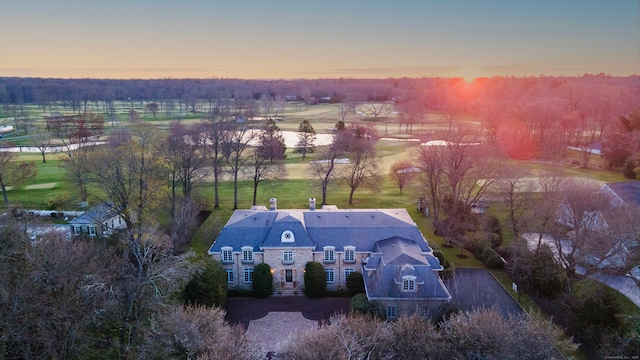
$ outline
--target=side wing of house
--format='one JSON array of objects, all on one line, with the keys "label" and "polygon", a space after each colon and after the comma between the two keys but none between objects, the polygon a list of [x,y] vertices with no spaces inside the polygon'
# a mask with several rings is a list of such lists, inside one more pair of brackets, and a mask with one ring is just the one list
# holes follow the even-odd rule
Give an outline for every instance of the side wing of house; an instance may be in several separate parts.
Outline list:
[{"label": "side wing of house", "polygon": [[417,312],[424,316],[429,316],[437,311],[441,305],[451,300],[451,296],[439,276],[439,272],[443,269],[437,258],[434,257],[432,251],[423,251],[416,241],[395,237],[378,241],[372,254],[363,266],[363,275],[367,297],[371,301],[380,305],[384,314],[388,319]]},{"label": "side wing of house", "polygon": [[275,220],[277,213],[273,212],[249,210],[236,210],[208,251],[210,256],[221,263],[227,275],[227,284],[229,288],[242,289],[251,289],[253,281],[253,269],[255,264],[265,262],[264,252],[259,248],[268,234]]}]

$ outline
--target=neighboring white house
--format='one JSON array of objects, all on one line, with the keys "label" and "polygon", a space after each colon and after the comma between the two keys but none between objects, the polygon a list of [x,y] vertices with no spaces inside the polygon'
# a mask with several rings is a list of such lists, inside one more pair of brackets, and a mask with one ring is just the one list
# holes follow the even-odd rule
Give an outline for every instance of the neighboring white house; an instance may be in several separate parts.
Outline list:
[{"label": "neighboring white house", "polygon": [[112,207],[107,204],[100,204],[83,213],[82,215],[72,219],[68,222],[71,227],[72,234],[75,236],[107,236],[118,230],[125,229],[126,225],[122,218]]},{"label": "neighboring white house", "polygon": [[208,251],[209,255],[221,262],[227,276],[228,287],[232,289],[251,289],[254,264],[267,263],[272,269],[275,292],[283,294],[302,293],[304,286],[304,269],[307,262],[317,262],[323,265],[326,274],[327,288],[333,290],[346,288],[346,278],[353,272],[363,273],[368,298],[383,307],[383,311],[391,318],[418,310],[427,314],[452,298],[439,276],[443,268],[433,253],[426,240],[405,209],[338,209],[335,205],[315,210],[315,201],[311,201],[309,209],[278,210],[273,199],[270,210],[263,206],[245,210],[236,210]]}]

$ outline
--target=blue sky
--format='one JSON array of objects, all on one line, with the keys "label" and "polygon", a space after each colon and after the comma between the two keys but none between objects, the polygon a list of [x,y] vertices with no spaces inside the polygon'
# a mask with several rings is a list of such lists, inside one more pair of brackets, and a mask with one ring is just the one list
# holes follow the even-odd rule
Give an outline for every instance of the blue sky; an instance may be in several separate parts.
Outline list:
[{"label": "blue sky", "polygon": [[437,1],[433,0],[361,1],[346,0],[302,1],[277,0],[247,1],[184,0],[180,1],[153,0],[0,0],[0,32],[3,36],[0,64],[0,76],[131,78],[201,77],[246,78],[407,77],[428,76],[457,77],[494,76],[581,75],[585,73],[603,73],[623,76],[640,73],[639,0],[590,0],[535,1],[477,0]]}]

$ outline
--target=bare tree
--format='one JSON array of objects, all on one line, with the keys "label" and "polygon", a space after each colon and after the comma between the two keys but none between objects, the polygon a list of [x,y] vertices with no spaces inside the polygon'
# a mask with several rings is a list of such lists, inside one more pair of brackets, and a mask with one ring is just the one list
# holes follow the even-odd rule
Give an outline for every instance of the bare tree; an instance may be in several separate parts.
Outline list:
[{"label": "bare tree", "polygon": [[238,209],[238,185],[239,175],[248,163],[250,158],[246,150],[250,147],[250,143],[257,137],[258,133],[252,129],[248,128],[246,123],[234,122],[236,123],[227,123],[223,131],[221,144],[221,153],[225,161],[232,176],[234,193],[233,209]]},{"label": "bare tree", "polygon": [[147,342],[151,353],[160,358],[173,358],[186,356],[187,358],[228,360],[243,359],[249,360],[261,358],[263,352],[259,345],[249,337],[240,325],[232,326],[226,323],[224,310],[216,308],[192,307],[169,307],[160,313],[148,335]]},{"label": "bare tree", "polygon": [[132,127],[130,131],[122,130],[111,135],[107,144],[96,148],[91,154],[88,169],[96,186],[102,193],[102,199],[111,203],[113,207],[123,219],[126,225],[129,236],[133,242],[142,237],[142,227],[154,218],[151,211],[158,204],[165,184],[163,174],[158,129],[152,125],[141,124]]},{"label": "bare tree", "polygon": [[583,167],[588,167],[592,149],[595,143],[602,140],[607,126],[620,116],[625,113],[625,108],[616,100],[623,97],[620,90],[612,86],[604,86],[593,89],[589,89],[588,96],[583,96],[578,103],[578,115],[574,119],[570,141],[570,145],[579,149],[583,159]]},{"label": "bare tree", "polygon": [[391,333],[385,323],[375,318],[363,316],[349,316],[339,315],[331,318],[329,323],[324,324],[318,329],[312,329],[295,334],[284,343],[278,353],[283,359],[316,359],[320,360],[339,359],[392,359],[390,349],[393,343]]},{"label": "bare tree", "polygon": [[343,155],[347,151],[350,138],[349,132],[344,127],[344,123],[340,126],[336,126],[337,129],[333,135],[332,143],[325,147],[319,154],[319,159],[310,163],[311,171],[320,181],[322,192],[322,205],[327,205],[327,191],[330,180],[336,175],[334,171],[338,165],[339,157]]},{"label": "bare tree", "polygon": [[283,95],[276,95],[275,99],[274,110],[275,111],[274,116],[277,120],[279,114],[283,114],[286,108],[287,104],[286,97]]},{"label": "bare tree", "polygon": [[37,173],[37,168],[33,162],[18,162],[16,153],[5,151],[0,151],[0,187],[5,205],[9,204],[7,193],[7,185],[16,186],[21,182],[34,177]]},{"label": "bare tree", "polygon": [[170,124],[170,132],[166,144],[166,148],[171,185],[171,190],[170,197],[172,204],[172,215],[175,213],[176,197],[175,189],[179,186],[182,190],[182,195],[185,202],[190,202],[192,190],[202,182],[208,174],[207,171],[208,160],[205,151],[206,141],[204,129],[200,126],[186,127],[176,121]]},{"label": "bare tree", "polygon": [[524,358],[531,359],[547,359],[562,355],[557,352],[556,347],[565,351],[577,351],[577,345],[570,340],[566,339],[562,330],[549,321],[536,314],[533,318],[521,317],[512,317],[505,319],[496,309],[479,309],[472,312],[465,312],[459,313],[443,321],[440,332],[443,340],[449,347],[448,358],[481,358],[512,359]]},{"label": "bare tree", "polygon": [[379,185],[380,180],[379,175],[379,166],[380,160],[377,155],[375,150],[375,146],[377,142],[377,134],[373,128],[361,127],[353,127],[345,130],[349,132],[349,138],[347,146],[347,153],[350,159],[349,164],[343,167],[341,172],[344,180],[350,188],[349,200],[349,204],[353,206],[353,196],[356,190],[362,186],[368,187],[375,190]]},{"label": "bare tree", "polygon": [[37,241],[30,240],[23,227],[13,228],[20,223],[20,219],[11,219],[3,223],[2,240],[11,242],[2,245],[0,269],[0,285],[3,290],[0,294],[0,342],[5,358],[40,358],[51,356],[62,358],[81,358],[110,342],[101,336],[100,331],[106,328],[108,313],[112,310],[108,290],[117,267],[112,252],[104,242],[80,241],[69,241],[60,234],[50,234],[40,235]]},{"label": "bare tree", "polygon": [[219,208],[219,183],[222,172],[222,164],[223,160],[222,147],[226,127],[230,117],[230,108],[228,103],[222,99],[218,99],[212,106],[208,119],[205,123],[206,137],[206,149],[210,159],[213,171],[214,201],[214,207]]},{"label": "bare tree", "polygon": [[373,116],[375,118],[376,118],[388,111],[388,105],[385,103],[370,103],[369,106],[369,110]]},{"label": "bare tree", "polygon": [[398,186],[400,190],[400,194],[402,194],[403,188],[409,184],[410,184],[417,174],[419,170],[411,161],[407,160],[399,160],[392,164],[390,168],[389,174],[394,181]]},{"label": "bare tree", "polygon": [[110,295],[115,307],[112,313],[113,320],[117,324],[119,349],[122,356],[135,353],[137,348],[142,343],[144,322],[147,316],[158,311],[169,303],[172,295],[177,291],[181,279],[185,279],[189,270],[189,263],[187,258],[182,258],[172,255],[170,239],[165,235],[160,233],[152,227],[140,226],[139,236],[135,238],[124,236],[121,240],[121,245],[125,248],[124,258],[120,265],[117,274],[117,285],[110,288]]},{"label": "bare tree", "polygon": [[433,207],[433,213],[436,221],[440,216],[446,204],[448,216],[455,216],[460,207],[466,208],[477,202],[499,175],[501,161],[499,156],[493,152],[491,147],[483,146],[478,137],[474,134],[464,129],[453,129],[455,130],[441,134],[441,142],[423,145],[418,149],[416,164],[421,170],[420,181],[421,190],[427,194]]},{"label": "bare tree", "polygon": [[156,118],[156,114],[158,110],[158,103],[154,102],[151,102],[146,104],[145,109],[146,110],[152,113],[152,114],[155,120]]},{"label": "bare tree", "polygon": [[532,178],[528,177],[527,173],[519,168],[514,167],[505,169],[501,178],[496,180],[496,188],[503,200],[507,202],[509,224],[513,233],[513,238],[518,239],[522,231],[533,218],[534,206],[534,195],[538,190],[538,183]]},{"label": "bare tree", "polygon": [[486,134],[489,143],[495,143],[507,112],[507,107],[505,103],[501,101],[490,99],[486,99],[480,103],[479,117]]},{"label": "bare tree", "polygon": [[316,329],[310,329],[293,335],[282,345],[278,352],[279,357],[286,359],[433,359],[547,359],[561,357],[563,353],[577,351],[577,345],[565,337],[563,331],[551,322],[536,314],[530,317],[513,316],[506,319],[497,309],[479,309],[473,311],[456,313],[449,317],[436,326],[416,315],[401,318],[391,323],[385,322],[373,317],[361,316],[334,316],[330,321]]},{"label": "bare tree", "polygon": [[558,258],[567,272],[569,280],[575,279],[576,266],[580,265],[590,272],[611,260],[617,255],[616,249],[619,249],[618,238],[609,236],[606,231],[607,227],[606,212],[612,205],[611,197],[600,191],[600,186],[592,180],[572,178],[565,182],[561,193],[562,202],[556,212],[556,221],[570,229],[566,236],[558,232],[555,242]]},{"label": "bare tree", "polygon": [[46,164],[46,153],[52,149],[53,142],[52,135],[43,128],[39,128],[37,132],[34,136],[34,145],[40,153],[42,157],[42,162]]},{"label": "bare tree", "polygon": [[253,148],[253,153],[251,156],[251,166],[247,167],[247,170],[252,170],[250,175],[253,180],[253,205],[256,205],[257,197],[257,191],[259,183],[265,180],[285,176],[286,172],[283,161],[285,157],[286,146],[284,142],[284,138],[280,130],[272,119],[269,119],[265,125],[262,132],[259,136],[259,142],[257,146]]},{"label": "bare tree", "polygon": [[132,124],[137,124],[141,122],[141,119],[139,113],[135,110],[134,109],[130,109],[128,113],[128,121]]},{"label": "bare tree", "polygon": [[85,114],[68,116],[51,116],[46,119],[47,128],[62,144],[65,150],[67,156],[64,160],[65,167],[67,170],[67,174],[77,186],[80,194],[81,201],[86,201],[88,194],[88,184],[89,180],[87,168],[88,166],[88,157],[91,150],[91,146],[102,136],[104,129],[104,119],[100,116],[90,113]]}]

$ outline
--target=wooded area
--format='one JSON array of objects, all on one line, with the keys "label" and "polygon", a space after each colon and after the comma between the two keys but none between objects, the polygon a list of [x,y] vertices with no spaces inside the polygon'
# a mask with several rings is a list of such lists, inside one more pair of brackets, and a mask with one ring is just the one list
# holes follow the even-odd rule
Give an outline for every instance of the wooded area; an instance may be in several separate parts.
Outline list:
[{"label": "wooded area", "polygon": [[[201,270],[187,255],[202,210],[239,208],[242,204],[260,205],[262,185],[302,179],[297,205],[320,190],[322,205],[338,203],[353,206],[407,198],[424,200],[430,212],[419,220],[435,250],[442,246],[443,264],[457,260],[447,248],[459,248],[460,261],[471,253],[488,267],[504,268],[514,282],[546,301],[560,304],[579,319],[564,318],[563,326],[595,346],[589,351],[610,351],[617,346],[626,354],[634,352],[622,344],[638,344],[638,317],[623,318],[616,305],[601,304],[603,318],[587,319],[584,305],[595,299],[589,293],[576,294],[584,279],[595,273],[623,275],[640,262],[640,212],[637,204],[615,205],[600,189],[605,182],[635,179],[640,161],[640,78],[587,75],[573,78],[493,78],[470,80],[441,78],[281,80],[190,79],[124,80],[0,78],[0,129],[6,129],[0,143],[0,182],[4,203],[2,265],[3,342],[1,348],[19,358],[54,352],[58,357],[81,357],[83,350],[104,346],[106,356],[136,357],[141,354],[162,354],[161,348],[146,349],[142,344],[151,340],[164,345],[173,334],[169,328],[152,326],[155,320],[185,326],[200,309],[181,310],[176,297],[190,276]],[[67,244],[62,238],[43,238],[31,248],[25,230],[33,221],[21,213],[20,197],[38,177],[37,171],[59,174],[65,190],[41,191],[44,196],[30,203],[56,210],[73,210],[85,202],[110,204],[123,219],[127,229],[103,243],[86,240]],[[37,303],[56,317],[43,325],[32,305]],[[217,217],[207,240],[212,241],[226,219]],[[528,247],[523,234],[538,234],[537,245]],[[389,340],[398,328],[385,328],[378,333]],[[295,133],[296,142],[287,145],[284,132]],[[221,197],[220,188],[229,185],[232,196]],[[337,319],[338,324],[358,325],[358,320]],[[543,234],[555,237],[551,245],[543,242]],[[337,330],[327,325],[316,336]],[[241,343],[248,354],[254,354],[250,343]],[[38,341],[27,340],[31,331],[39,334]],[[563,211],[570,213],[562,224],[558,220]],[[357,196],[385,198],[367,202]],[[607,219],[606,229],[595,223]],[[95,259],[114,259],[108,265]],[[219,336],[235,336],[234,329]],[[253,196],[240,193],[250,187]]]}]

